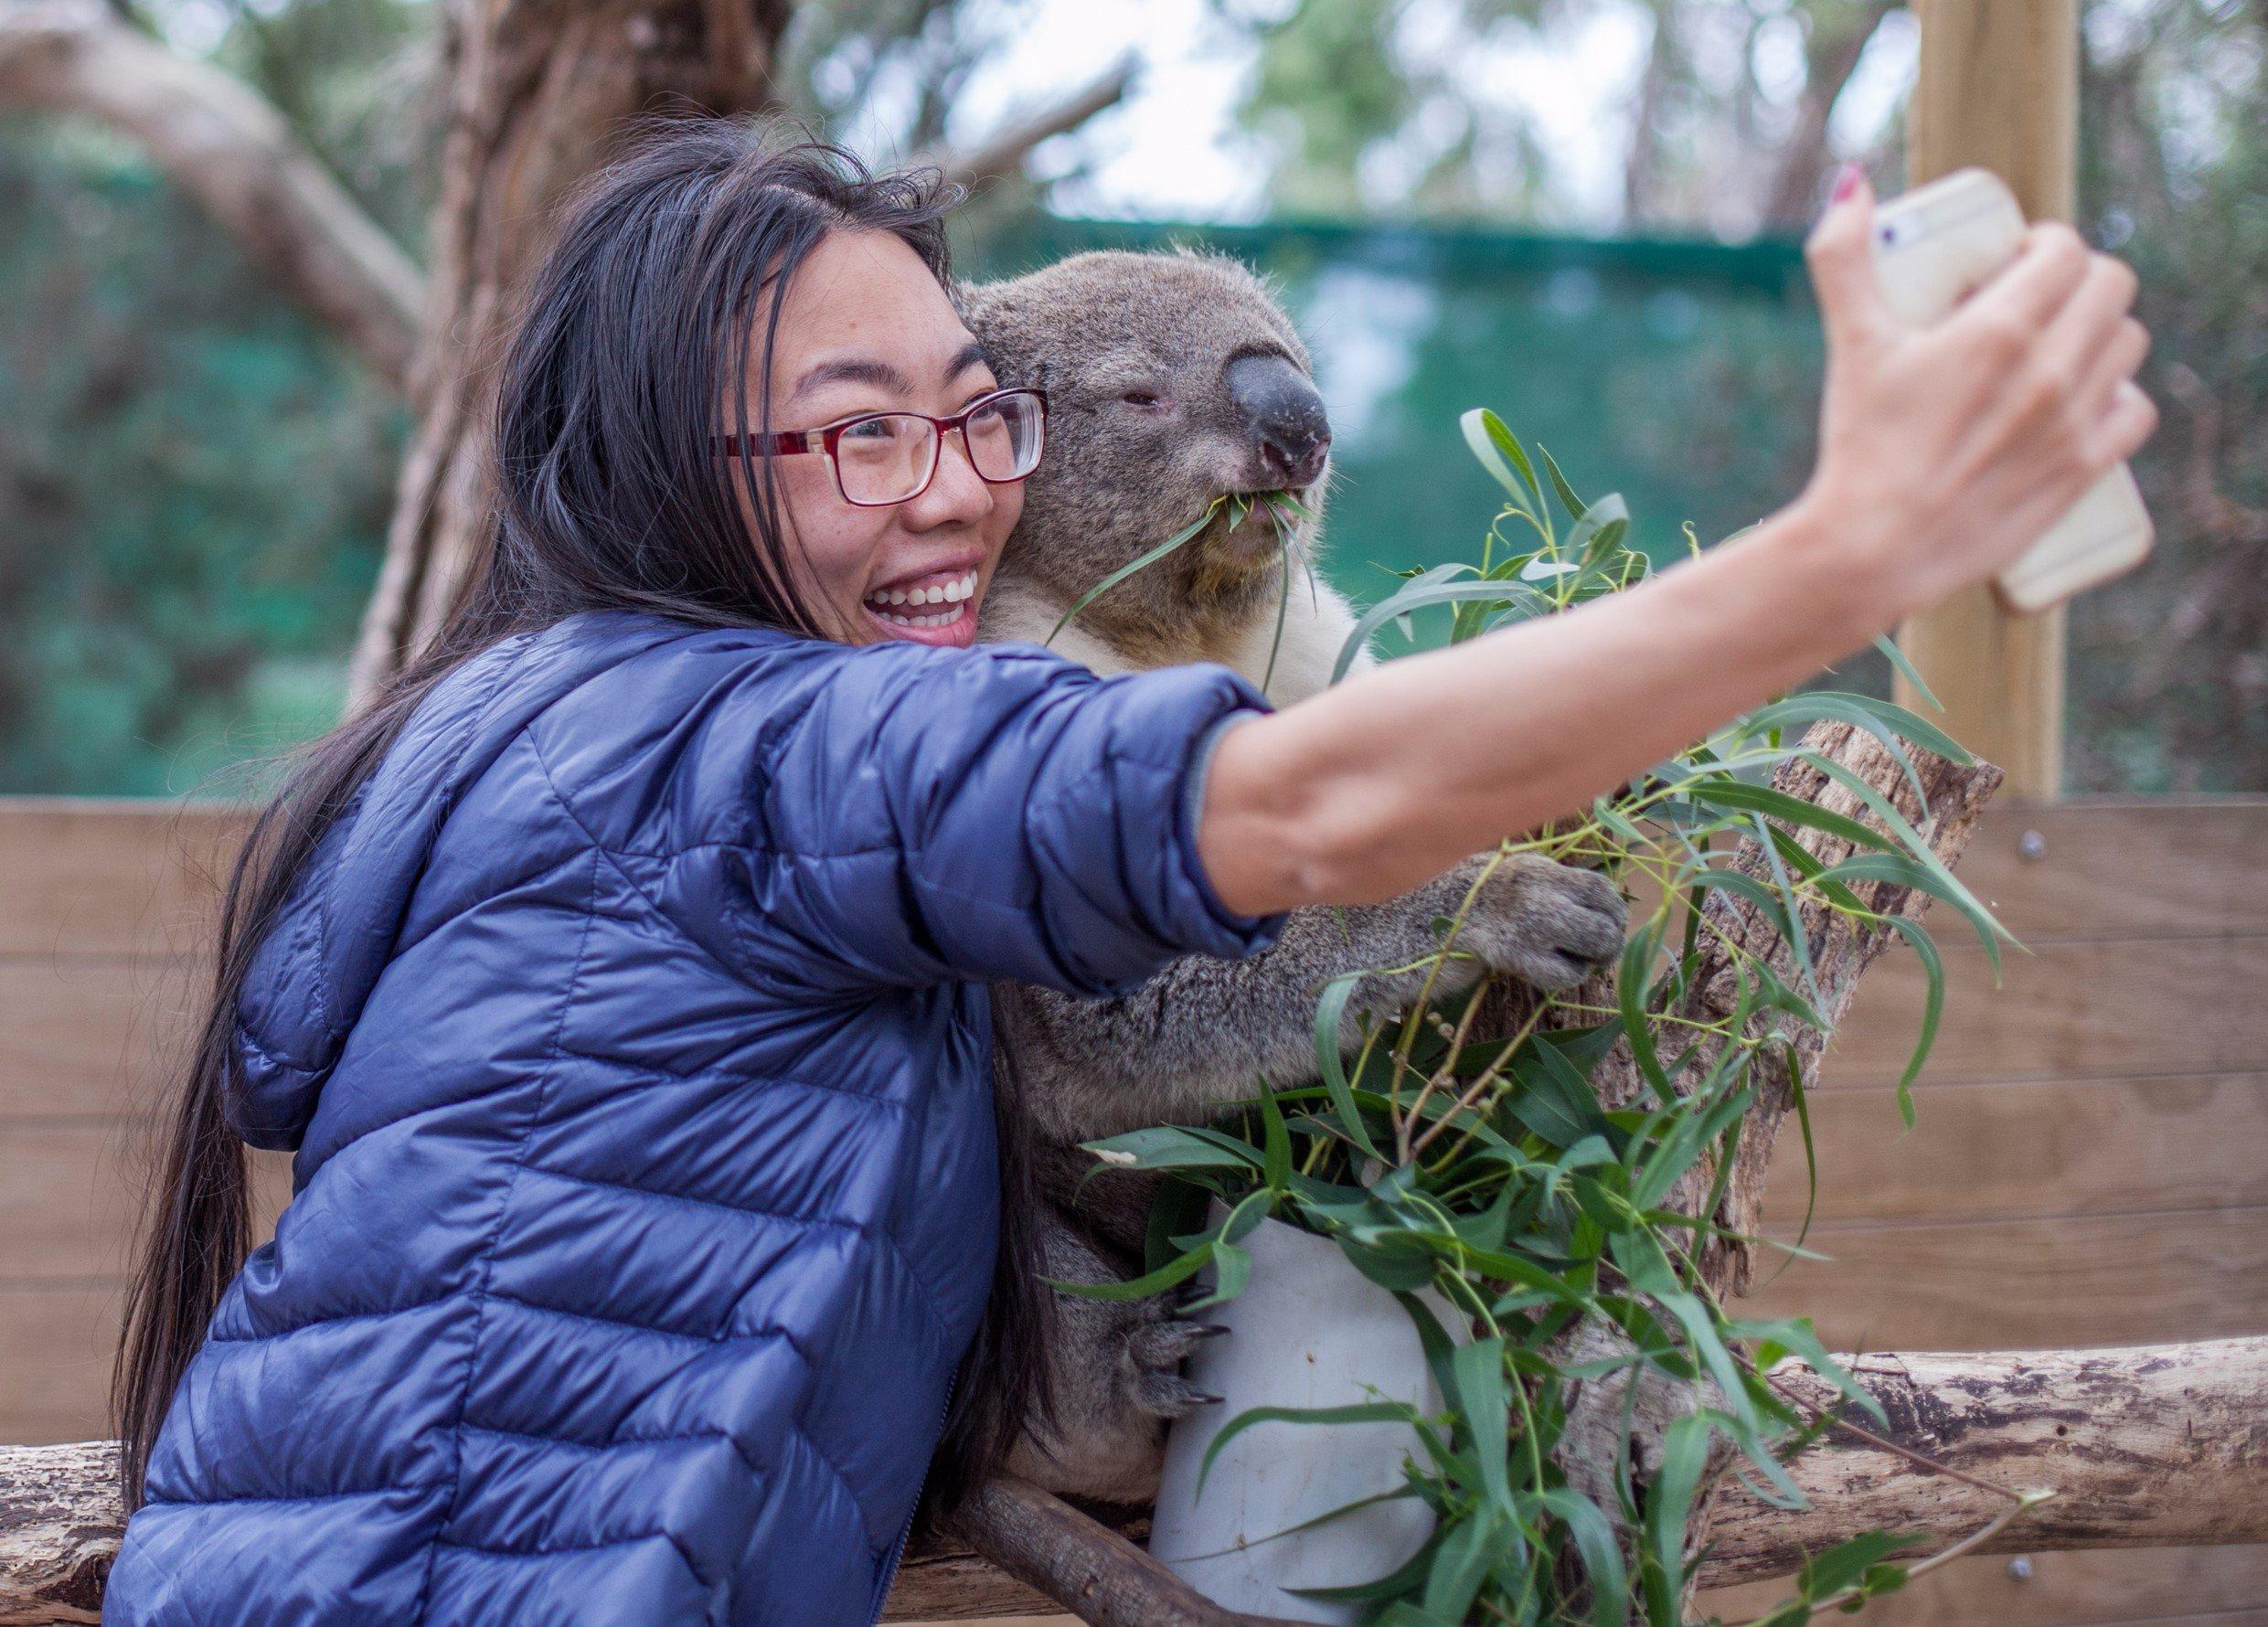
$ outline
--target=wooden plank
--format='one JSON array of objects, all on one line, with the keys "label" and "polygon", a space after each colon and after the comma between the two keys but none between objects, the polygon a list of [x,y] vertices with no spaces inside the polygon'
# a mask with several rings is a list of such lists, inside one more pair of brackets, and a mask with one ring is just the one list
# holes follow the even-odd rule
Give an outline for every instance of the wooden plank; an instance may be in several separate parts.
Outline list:
[{"label": "wooden plank", "polygon": [[[2268,888],[2231,884],[2231,878],[2268,875],[2268,798],[2228,797],[2181,800],[2093,799],[2060,803],[1997,803],[1986,809],[1958,870],[1963,880],[2019,939],[2034,946],[2062,938],[2143,938],[2268,932]],[[1957,932],[1950,926],[1942,934],[1951,943]]]},{"label": "wooden plank", "polygon": [[218,877],[246,818],[242,811],[215,804],[59,798],[0,798],[0,954],[136,954],[204,950]]},{"label": "wooden plank", "polygon": [[[1957,942],[1945,911],[1931,916],[1943,952],[1948,986],[1943,1026],[1924,1076],[1933,1080],[2240,1072],[2261,1068],[2263,1031],[2259,992],[2268,986],[2268,936],[2060,942],[2006,955],[2003,985],[1996,990],[1981,948]],[[1856,1085],[1896,1079],[1920,1027],[1926,984],[1918,959],[1901,951],[1885,956],[1869,975],[1821,1065],[1821,1085]]]},{"label": "wooden plank", "polygon": [[[2005,985],[1996,992],[1981,952],[1949,943],[1945,954],[1951,984],[1945,1022],[1925,1078],[1929,1081],[2244,1071],[2261,1065],[2255,991],[2268,984],[2268,937],[2171,940],[2135,944],[2065,942],[2007,957]],[[27,1114],[111,1114],[144,1111],[155,1100],[164,1064],[192,1018],[203,975],[190,964],[104,959],[59,961],[0,957],[0,1006],[12,1019],[0,1028],[0,1118]],[[1874,971],[1823,1066],[1821,1090],[1878,1085],[1896,1078],[1919,1023],[1924,986],[1917,962],[1901,952]]]},{"label": "wooden plank", "polygon": [[122,1290],[115,1278],[42,1284],[0,1285],[0,1441],[19,1444],[42,1444],[101,1438],[112,1433],[106,1411],[111,1358],[120,1335]]},{"label": "wooden plank", "polygon": [[152,1111],[161,1099],[169,1069],[180,1059],[210,976],[199,963],[103,957],[89,960],[19,956],[0,958],[0,1121],[29,1116],[131,1115]]},{"label": "wooden plank", "polygon": [[[94,1119],[0,1122],[0,1282],[20,1284],[122,1274],[129,1270],[155,1153],[156,1122]],[[290,1192],[290,1159],[282,1154],[253,1154],[255,1241],[264,1240]]]},{"label": "wooden plank", "polygon": [[[2028,943],[2076,935],[2094,938],[2268,932],[2268,893],[2227,885],[2227,877],[2268,870],[2268,799],[2241,796],[2179,800],[2103,798],[2063,803],[2003,803],[1987,810],[1963,861],[1962,877]],[[202,952],[217,877],[245,815],[224,806],[0,797],[0,954],[66,952],[75,954]]]},{"label": "wooden plank", "polygon": [[[2094,1627],[2146,1620],[2171,1627],[2178,1621],[2268,1622],[2268,1547],[2242,1546],[2219,1548],[2137,1549],[2026,1555],[2020,1567],[2007,1556],[1964,1558],[1916,1580],[1899,1593],[1870,1603],[1859,1618],[1870,1627]],[[1784,1583],[1763,1583],[1702,1594],[1699,1606],[1733,1622],[1750,1619],[1788,1596]]]},{"label": "wooden plank", "polygon": [[[1921,39],[1916,80],[1908,106],[1908,175],[1918,184],[1973,164],[1991,168],[2008,181],[2030,218],[2070,219],[2075,206],[2080,0],[1914,0]],[[2053,799],[2061,789],[2067,621],[2061,606],[2038,616],[2012,616],[1978,587],[1911,618],[1900,629],[1899,643],[1945,706],[1941,726],[1970,750],[2007,769],[2008,795]],[[1920,702],[1902,676],[1896,685],[1900,699],[1911,707]]]},{"label": "wooden plank", "polygon": [[[1956,1082],[1917,1089],[1915,1129],[1904,1134],[1890,1087],[1816,1090],[1810,1100],[1819,1180],[1817,1216],[1820,1222],[2034,1218],[2268,1205],[2268,1072],[2124,1079]],[[1801,1135],[1787,1133],[1775,1149],[1764,1216],[1773,1229],[1792,1229],[1803,1220],[1807,1175]]]},{"label": "wooden plank", "polygon": [[1748,1314],[1810,1314],[1830,1349],[1973,1349],[2104,1346],[2239,1335],[2268,1327],[2268,1210],[2258,1207],[1961,1224],[1832,1225],[1815,1228],[1807,1247],[1834,1257],[1827,1260],[1794,1260],[1782,1271],[1768,1251],[1760,1257],[1760,1286],[1740,1308]]}]

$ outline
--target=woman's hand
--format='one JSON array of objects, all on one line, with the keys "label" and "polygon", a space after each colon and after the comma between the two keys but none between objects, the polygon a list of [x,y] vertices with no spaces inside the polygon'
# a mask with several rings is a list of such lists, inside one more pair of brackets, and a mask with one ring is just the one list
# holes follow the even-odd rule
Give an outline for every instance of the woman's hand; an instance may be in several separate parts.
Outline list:
[{"label": "woman's hand", "polygon": [[2130,314],[2137,288],[2134,272],[2058,223],[2034,227],[2018,259],[1936,325],[1910,329],[1891,313],[1877,282],[1871,250],[1873,193],[1853,169],[1806,246],[1827,339],[1828,359],[1818,466],[1804,501],[1816,509],[1823,534],[1899,617],[1994,576],[2016,560],[2107,471],[2138,449],[2156,426],[2156,408],[2132,379],[2149,349],[2149,334]]}]

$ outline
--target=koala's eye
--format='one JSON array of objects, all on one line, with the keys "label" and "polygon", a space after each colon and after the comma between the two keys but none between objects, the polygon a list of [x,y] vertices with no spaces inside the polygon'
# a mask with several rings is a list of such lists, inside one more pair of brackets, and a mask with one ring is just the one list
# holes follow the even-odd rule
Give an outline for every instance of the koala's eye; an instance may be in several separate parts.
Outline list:
[{"label": "koala's eye", "polygon": [[1163,399],[1155,392],[1140,388],[1134,388],[1123,392],[1119,399],[1126,405],[1145,409],[1155,408],[1163,404]]}]

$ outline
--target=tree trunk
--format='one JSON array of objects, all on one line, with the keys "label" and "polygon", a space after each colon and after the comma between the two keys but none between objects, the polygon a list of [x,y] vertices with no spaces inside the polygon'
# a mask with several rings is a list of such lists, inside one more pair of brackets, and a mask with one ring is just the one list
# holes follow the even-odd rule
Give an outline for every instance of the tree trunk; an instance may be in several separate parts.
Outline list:
[{"label": "tree trunk", "polygon": [[729,114],[758,110],[770,99],[771,72],[793,0],[450,0],[442,26],[449,113],[420,343],[409,379],[415,427],[400,474],[383,568],[365,619],[350,674],[350,694],[364,697],[437,628],[473,557],[484,493],[481,473],[495,350],[516,310],[525,279],[549,242],[549,224],[563,196],[602,162],[636,115],[678,110]]}]

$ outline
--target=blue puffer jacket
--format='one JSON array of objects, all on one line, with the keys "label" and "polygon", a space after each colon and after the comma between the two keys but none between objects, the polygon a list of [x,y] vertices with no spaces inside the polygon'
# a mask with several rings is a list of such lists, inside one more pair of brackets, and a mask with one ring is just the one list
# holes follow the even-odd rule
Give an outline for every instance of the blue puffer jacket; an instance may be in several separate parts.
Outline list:
[{"label": "blue puffer jacket", "polygon": [[1197,666],[1105,681],[1037,648],[857,648],[600,611],[511,641],[461,668],[431,697],[312,861],[260,952],[239,1008],[239,1131],[257,1146],[296,1149],[294,1199],[229,1291],[173,1405],[108,1589],[111,1626],[323,1623],[829,1627],[876,1616],[992,1271],[997,1213],[985,981],[1015,978],[1091,994],[1123,990],[1181,953],[1248,954],[1275,925],[1230,914],[1207,888],[1192,850],[1189,785],[1216,722],[1261,700],[1226,669]]}]

